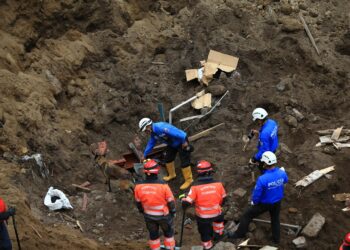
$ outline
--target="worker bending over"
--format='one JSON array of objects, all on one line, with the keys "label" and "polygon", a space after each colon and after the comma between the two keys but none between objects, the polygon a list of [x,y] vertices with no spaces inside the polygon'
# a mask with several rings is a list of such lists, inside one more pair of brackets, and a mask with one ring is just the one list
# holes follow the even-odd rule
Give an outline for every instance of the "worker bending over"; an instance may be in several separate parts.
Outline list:
[{"label": "worker bending over", "polygon": [[144,152],[144,158],[146,158],[156,144],[158,142],[167,144],[166,152],[165,156],[166,168],[168,172],[168,176],[162,178],[166,181],[170,181],[176,177],[175,166],[174,162],[177,152],[179,152],[181,163],[182,172],[184,177],[185,181],[180,188],[182,190],[186,189],[190,186],[193,181],[192,173],[190,164],[191,162],[191,152],[193,148],[189,143],[186,132],[183,131],[170,124],[165,122],[161,122],[153,123],[150,118],[144,118],[140,120],[139,125],[140,130],[150,134],[150,138],[147,144],[146,148]]},{"label": "worker bending over", "polygon": [[267,119],[268,114],[266,110],[262,108],[257,108],[252,112],[253,120],[259,125],[260,129],[259,131],[255,130],[252,130],[253,135],[259,136],[259,139],[257,147],[258,150],[250,160],[248,163],[257,165],[262,173],[263,170],[263,164],[261,161],[262,156],[264,152],[269,151],[275,153],[278,147],[278,126],[277,122],[271,119]]},{"label": "worker bending over", "polygon": [[223,235],[224,227],[224,217],[222,213],[222,206],[226,197],[226,193],[222,183],[214,180],[212,176],[214,172],[212,166],[208,161],[203,160],[198,162],[197,167],[198,177],[195,183],[192,185],[187,197],[186,197],[181,200],[184,211],[189,206],[195,204],[196,218],[199,233],[201,237],[202,245],[204,249],[209,249],[213,247],[212,239],[219,239]]},{"label": "worker bending over", "polygon": [[252,206],[247,209],[240,220],[239,227],[235,233],[229,233],[229,237],[235,239],[244,237],[248,230],[249,225],[253,218],[254,218],[265,212],[269,211],[271,218],[271,224],[274,244],[278,244],[280,240],[280,222],[279,218],[281,203],[281,201],[284,195],[284,184],[288,182],[288,178],[285,171],[276,166],[277,160],[275,154],[272,152],[268,151],[262,154],[261,160],[264,164],[263,166],[266,171],[260,176],[258,178],[253,192],[251,204]]},{"label": "worker bending over", "polygon": [[15,208],[11,208],[7,209],[7,207],[4,201],[0,198],[0,249],[3,250],[11,250],[12,248],[12,244],[10,239],[9,236],[6,224],[6,220],[8,220],[10,216],[16,215],[15,214]]}]

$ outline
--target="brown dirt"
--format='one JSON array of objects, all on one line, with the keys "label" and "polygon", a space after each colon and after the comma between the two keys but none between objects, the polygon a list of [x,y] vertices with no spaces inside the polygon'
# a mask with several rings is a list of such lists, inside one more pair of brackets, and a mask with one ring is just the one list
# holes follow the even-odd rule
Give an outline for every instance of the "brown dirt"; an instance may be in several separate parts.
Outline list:
[{"label": "brown dirt", "polygon": [[[264,106],[280,124],[280,141],[291,149],[292,153],[280,152],[279,161],[287,170],[290,177],[281,217],[284,222],[305,225],[315,212],[319,212],[326,217],[326,224],[317,239],[308,239],[309,249],[335,249],[350,226],[349,215],[339,210],[345,205],[333,201],[332,193],[349,192],[348,149],[326,153],[314,146],[318,140],[314,130],[341,126],[349,127],[349,34],[349,0],[316,1],[306,0],[274,1],[269,0],[249,1],[228,0],[126,1],[63,0],[59,1],[18,1],[0,0],[0,120],[5,126],[0,130],[1,172],[1,197],[18,208],[18,225],[24,249],[145,249],[147,236],[142,218],[135,209],[130,192],[118,189],[117,182],[113,182],[113,193],[107,194],[101,173],[93,176],[88,144],[108,138],[112,158],[119,158],[137,132],[137,121],[146,115],[158,120],[156,102],[163,102],[166,111],[203,88],[198,85],[184,81],[184,69],[198,67],[198,61],[206,58],[210,48],[240,57],[238,69],[242,79],[222,77],[211,84],[223,84],[231,93],[211,116],[199,123],[194,123],[188,130],[190,135],[221,122],[227,123],[214,134],[195,143],[194,160],[205,158],[216,163],[219,177],[226,185],[228,193],[241,186],[250,191],[249,174],[243,167],[254,149],[252,144],[246,153],[242,153],[241,137],[251,126],[250,112],[257,106]],[[75,209],[66,213],[82,222],[84,233],[80,233],[66,217],[61,217],[60,212],[50,213],[43,203],[44,196],[50,186],[63,190],[69,197]],[[27,149],[32,153],[42,153],[52,175],[46,181],[32,173],[28,164],[20,163],[17,158]],[[291,184],[315,169],[326,167],[332,164],[337,165],[331,180],[323,179],[299,193]],[[87,180],[91,180],[93,192],[89,195],[88,211],[84,212],[80,210],[82,195],[71,187],[72,183],[81,183]],[[247,197],[240,199],[233,197],[227,208],[228,219],[237,217],[247,203]],[[300,10],[303,14],[322,54],[317,55],[297,19]],[[269,243],[269,228],[259,225],[251,237],[255,243]],[[287,124],[288,115],[293,115],[292,108],[297,108],[306,118],[293,127]],[[194,227],[186,232],[184,249],[199,242],[199,237]],[[175,113],[175,124],[186,128],[189,124],[179,124],[178,119],[195,113],[187,106]],[[281,249],[294,249],[291,242],[293,236],[282,233]],[[298,208],[298,214],[288,214],[288,207]],[[180,178],[172,186],[177,195]],[[163,61],[166,65],[154,65],[151,61]],[[277,90],[276,85],[282,82],[284,91]],[[41,238],[33,231],[32,226],[41,234]]]}]

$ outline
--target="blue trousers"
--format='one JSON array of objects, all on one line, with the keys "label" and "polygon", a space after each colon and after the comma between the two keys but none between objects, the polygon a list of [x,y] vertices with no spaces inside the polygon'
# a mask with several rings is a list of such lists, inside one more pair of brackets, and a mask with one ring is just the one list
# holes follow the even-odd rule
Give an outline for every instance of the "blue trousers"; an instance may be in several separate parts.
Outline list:
[{"label": "blue trousers", "polygon": [[4,221],[2,222],[0,222],[0,250],[12,250],[12,244],[10,239],[9,236],[8,232],[7,227]]}]

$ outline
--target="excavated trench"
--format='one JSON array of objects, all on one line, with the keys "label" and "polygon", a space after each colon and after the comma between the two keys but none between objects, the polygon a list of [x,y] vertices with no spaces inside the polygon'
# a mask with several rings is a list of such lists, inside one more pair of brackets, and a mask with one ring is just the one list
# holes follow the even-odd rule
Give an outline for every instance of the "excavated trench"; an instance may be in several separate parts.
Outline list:
[{"label": "excavated trench", "polygon": [[[243,153],[241,137],[252,127],[250,113],[257,106],[263,106],[280,125],[280,142],[285,145],[278,153],[280,165],[286,168],[290,178],[281,212],[281,221],[304,226],[316,211],[326,217],[326,224],[316,239],[308,239],[308,249],[336,249],[349,226],[349,214],[341,211],[345,204],[333,201],[332,194],[349,192],[349,173],[347,169],[348,149],[315,148],[318,139],[315,130],[348,126],[349,64],[348,1],[267,1],[206,0],[196,1],[44,1],[6,1],[0,1],[0,71],[0,116],[4,127],[0,129],[1,172],[0,185],[2,198],[17,206],[21,242],[26,249],[146,249],[147,232],[143,220],[134,206],[131,192],[119,188],[118,181],[112,181],[113,193],[108,193],[101,173],[94,171],[89,147],[91,143],[107,139],[110,148],[109,159],[119,159],[136,136],[138,120],[145,116],[158,120],[157,103],[162,101],[166,111],[203,89],[198,83],[185,83],[184,70],[199,67],[199,61],[206,58],[211,48],[240,58],[237,70],[241,78],[223,76],[209,83],[229,89],[229,94],[213,114],[202,120],[192,123],[179,123],[180,118],[196,114],[188,105],[175,113],[175,125],[187,130],[190,135],[225,121],[225,124],[209,136],[194,142],[193,162],[204,158],[215,163],[217,170],[216,177],[224,182],[230,198],[225,208],[226,220],[237,220],[246,207],[252,186],[249,173],[244,166],[254,151],[255,141]],[[74,209],[66,212],[49,212],[42,202],[49,186],[61,189],[68,195]],[[336,165],[331,179],[323,178],[300,192],[292,184],[313,170]],[[31,171],[32,166],[18,160],[22,154],[42,153],[51,174],[46,181]],[[257,244],[269,244],[270,234],[269,227],[257,224],[257,228],[250,233],[251,241]],[[72,183],[80,184],[88,180],[92,183],[86,212],[81,210],[83,194],[72,187]],[[322,54],[317,55],[298,20],[298,12],[302,12]],[[185,229],[184,250],[200,243],[195,224]],[[296,237],[283,230],[280,249],[295,249],[291,241]],[[170,184],[176,196],[183,179],[179,178]],[[231,194],[239,187],[248,190],[247,194],[240,198]],[[297,121],[292,108],[301,112],[305,118]],[[76,219],[80,221],[84,232],[74,228]],[[287,212],[292,207],[297,209],[297,213]],[[178,215],[176,225],[178,231],[180,220]],[[138,134],[145,144],[147,138]],[[188,216],[193,219],[193,211]]]}]

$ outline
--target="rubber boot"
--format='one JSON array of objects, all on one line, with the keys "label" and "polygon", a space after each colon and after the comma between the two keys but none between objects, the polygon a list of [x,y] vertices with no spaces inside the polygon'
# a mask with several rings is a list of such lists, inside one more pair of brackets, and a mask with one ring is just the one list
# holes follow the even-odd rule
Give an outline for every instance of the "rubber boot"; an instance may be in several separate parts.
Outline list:
[{"label": "rubber boot", "polygon": [[181,187],[179,188],[182,190],[186,189],[190,186],[193,181],[191,167],[189,166],[185,168],[182,168],[183,178],[184,176],[185,181]]},{"label": "rubber boot", "polygon": [[168,176],[163,177],[164,182],[165,181],[169,181],[175,178],[176,178],[175,167],[174,161],[171,162],[167,163],[166,162],[166,167],[168,174]]}]

